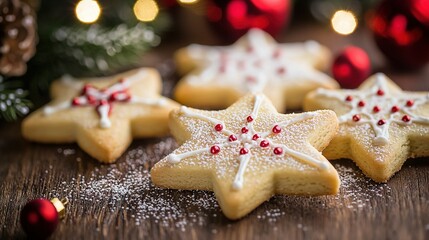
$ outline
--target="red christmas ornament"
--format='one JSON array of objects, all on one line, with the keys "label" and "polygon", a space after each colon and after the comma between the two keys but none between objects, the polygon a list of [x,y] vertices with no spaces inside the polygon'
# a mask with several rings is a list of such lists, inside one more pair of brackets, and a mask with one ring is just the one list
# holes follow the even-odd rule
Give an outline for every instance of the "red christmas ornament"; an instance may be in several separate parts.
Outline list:
[{"label": "red christmas ornament", "polygon": [[291,0],[232,0],[228,1],[220,0],[212,0],[208,2],[206,18],[213,28],[215,30],[228,42],[233,42],[246,33],[250,28],[260,28],[275,37],[284,29],[289,19],[291,10]]},{"label": "red christmas ornament", "polygon": [[67,203],[66,199],[61,201],[57,198],[55,198],[50,201],[46,199],[40,198],[41,199],[36,199],[29,202],[25,205],[21,212],[20,220],[22,227],[29,237],[39,239],[44,239],[49,237],[55,230],[57,226],[59,218],[63,217],[65,208],[64,207]]},{"label": "red christmas ornament", "polygon": [[373,32],[375,40],[379,48],[388,59],[396,66],[407,68],[419,68],[426,64],[429,60],[429,0],[384,0],[380,4],[371,20],[370,26]]},{"label": "red christmas ornament", "polygon": [[336,57],[332,66],[332,73],[334,77],[339,83],[343,88],[355,88],[359,86],[369,75],[371,71],[371,67],[370,60],[367,54],[363,49],[354,46],[350,46],[346,48]]}]

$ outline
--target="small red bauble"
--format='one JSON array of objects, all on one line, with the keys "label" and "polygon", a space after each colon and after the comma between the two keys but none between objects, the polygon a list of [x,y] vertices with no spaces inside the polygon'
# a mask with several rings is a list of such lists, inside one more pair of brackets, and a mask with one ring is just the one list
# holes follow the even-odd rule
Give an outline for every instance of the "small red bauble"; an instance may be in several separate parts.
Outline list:
[{"label": "small red bauble", "polygon": [[429,2],[426,0],[383,0],[375,12],[369,24],[374,36],[376,44],[382,52],[392,64],[404,68],[409,68],[413,69],[422,67],[429,62],[429,7],[428,9]]},{"label": "small red bauble", "polygon": [[410,122],[411,121],[411,117],[407,115],[405,115],[402,117],[402,121],[406,122]]},{"label": "small red bauble", "polygon": [[380,107],[376,106],[373,107],[373,112],[376,113],[380,112],[381,108],[380,110]]},{"label": "small red bauble", "polygon": [[365,106],[365,102],[361,100],[361,101],[358,102],[358,106],[360,107],[364,107]]},{"label": "small red bauble", "polygon": [[247,122],[252,122],[254,120],[252,116],[248,116],[246,119]]},{"label": "small red bauble", "polygon": [[346,99],[344,100],[349,102],[353,100],[353,97],[349,95],[345,98]]},{"label": "small red bauble", "polygon": [[248,132],[250,130],[246,127],[243,127],[241,130],[242,133],[244,134]]},{"label": "small red bauble", "polygon": [[284,28],[291,14],[291,0],[277,0],[273,1],[261,0],[231,0],[227,1],[221,0],[207,0],[207,11],[206,18],[215,31],[219,33],[218,35],[223,37],[226,42],[231,42],[236,40],[247,32],[250,28],[259,28],[274,36],[278,35]]},{"label": "small red bauble", "polygon": [[60,201],[58,198],[55,198],[50,201],[46,199],[40,198],[41,199],[36,199],[29,202],[25,205],[21,212],[20,219],[21,225],[22,227],[29,237],[39,239],[44,239],[49,237],[55,230],[57,226],[60,217],[62,217],[64,213],[64,205],[67,204],[67,200]]},{"label": "small red bauble", "polygon": [[383,96],[384,95],[384,91],[380,89],[378,90],[377,91],[377,95],[379,96]]},{"label": "small red bauble", "polygon": [[369,75],[371,71],[371,65],[370,60],[367,54],[363,49],[354,46],[350,46],[346,48],[336,57],[332,66],[332,72],[333,76],[343,88],[355,88],[359,86]]},{"label": "small red bauble", "polygon": [[413,100],[409,100],[406,102],[406,106],[411,107],[414,105],[414,101]]}]

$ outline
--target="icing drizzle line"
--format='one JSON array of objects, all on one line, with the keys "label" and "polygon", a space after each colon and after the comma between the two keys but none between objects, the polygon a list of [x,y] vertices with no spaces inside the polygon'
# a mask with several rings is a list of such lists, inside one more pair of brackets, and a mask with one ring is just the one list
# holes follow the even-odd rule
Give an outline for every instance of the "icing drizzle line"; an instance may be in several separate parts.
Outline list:
[{"label": "icing drizzle line", "polygon": [[[89,84],[85,84],[81,89],[81,94],[70,101],[65,101],[53,106],[48,106],[43,109],[43,113],[46,115],[50,115],[59,111],[75,107],[90,106],[94,106],[100,118],[99,125],[102,128],[111,128],[111,122],[109,118],[113,107],[113,102],[121,102],[138,103],[151,106],[161,106],[166,104],[166,100],[162,98],[158,99],[151,99],[132,96],[129,92],[129,87],[135,82],[143,78],[146,74],[145,70],[140,70],[135,74],[123,79],[107,88],[103,89],[99,89]],[[70,77],[66,77],[64,80],[68,85],[72,84],[70,81]],[[73,84],[77,85],[79,84],[74,83]]]},{"label": "icing drizzle line", "polygon": [[369,124],[373,130],[375,134],[373,141],[374,145],[386,145],[389,141],[389,128],[392,122],[402,125],[409,125],[413,123],[418,123],[429,124],[429,118],[420,116],[411,111],[415,109],[419,106],[429,103],[429,95],[416,97],[398,96],[393,96],[387,86],[386,76],[381,73],[377,73],[374,85],[366,91],[356,90],[345,91],[347,95],[331,90],[321,89],[317,90],[319,95],[336,99],[342,102],[346,105],[350,107],[350,111],[338,117],[340,123],[344,123],[356,125],[361,124]]},{"label": "icing drizzle line", "polygon": [[189,75],[187,80],[190,84],[197,85],[201,85],[211,83],[235,87],[238,91],[256,93],[263,92],[267,86],[280,86],[289,84],[297,79],[301,79],[324,86],[333,81],[326,75],[313,68],[311,64],[301,55],[297,53],[293,54],[293,48],[299,48],[303,52],[309,55],[313,54],[319,50],[320,46],[317,42],[311,41],[301,44],[296,44],[290,47],[285,47],[269,39],[263,31],[252,29],[238,43],[228,47],[206,47],[198,45],[193,45],[187,49],[193,57],[198,61],[203,62],[204,66],[201,71],[195,75]]},{"label": "icing drizzle line", "polygon": [[184,116],[192,118],[197,118],[213,124],[213,130],[224,136],[224,141],[215,144],[209,147],[202,148],[178,154],[173,153],[167,156],[167,161],[173,164],[179,163],[183,159],[200,154],[210,154],[215,155],[219,153],[224,146],[240,145],[240,149],[236,154],[239,161],[239,166],[232,185],[233,190],[238,190],[242,189],[244,182],[244,174],[248,164],[252,156],[252,149],[256,148],[273,149],[265,153],[280,156],[287,154],[318,168],[324,170],[328,169],[328,165],[325,163],[310,156],[289,148],[284,144],[277,143],[271,139],[272,136],[280,133],[285,127],[314,117],[318,114],[312,112],[304,113],[292,119],[282,122],[273,125],[269,131],[261,132],[257,132],[253,127],[253,122],[257,119],[259,110],[263,99],[260,95],[256,95],[252,112],[245,120],[245,124],[241,129],[239,133],[235,134],[231,131],[227,129],[225,124],[220,120],[197,113],[193,112],[185,107],[181,107],[181,112]]}]

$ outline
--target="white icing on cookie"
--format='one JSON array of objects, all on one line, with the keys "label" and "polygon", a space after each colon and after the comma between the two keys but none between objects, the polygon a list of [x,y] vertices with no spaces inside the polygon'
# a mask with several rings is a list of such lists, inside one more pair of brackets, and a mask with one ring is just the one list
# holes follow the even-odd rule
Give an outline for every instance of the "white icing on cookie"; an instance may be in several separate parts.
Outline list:
[{"label": "white icing on cookie", "polygon": [[334,81],[330,77],[314,68],[309,60],[302,60],[305,55],[316,55],[321,49],[320,45],[314,41],[308,41],[304,43],[300,43],[290,44],[286,47],[276,43],[271,37],[261,30],[252,29],[234,45],[230,47],[211,47],[192,44],[188,49],[190,56],[201,65],[204,65],[200,72],[190,75],[186,79],[190,84],[197,85],[203,85],[209,83],[216,85],[230,86],[244,93],[249,92],[255,93],[262,92],[268,87],[281,87],[290,84],[302,84],[297,79],[313,83],[317,83],[323,86],[330,85],[335,86]]},{"label": "white icing on cookie", "polygon": [[259,132],[254,129],[253,123],[258,120],[258,114],[263,99],[260,95],[256,95],[251,113],[244,119],[245,125],[241,128],[239,134],[229,130],[223,121],[193,111],[185,107],[181,107],[181,113],[183,117],[199,119],[209,123],[214,127],[208,131],[213,131],[216,135],[221,134],[222,140],[208,147],[204,147],[178,154],[173,153],[167,156],[167,161],[173,164],[178,163],[183,159],[201,154],[209,154],[216,155],[224,148],[235,145],[240,146],[240,150],[234,154],[239,159],[239,166],[232,184],[233,190],[240,190],[244,183],[244,175],[249,162],[252,157],[252,150],[257,148],[268,149],[263,153],[269,156],[282,156],[285,154],[292,156],[308,164],[323,170],[327,170],[329,165],[308,155],[294,150],[283,144],[276,143],[273,139],[274,136],[284,130],[284,128],[297,123],[317,116],[317,113],[303,113],[289,120],[274,125],[272,129],[264,132]]},{"label": "white icing on cookie", "polygon": [[71,82],[72,77],[63,77],[61,80],[70,86],[72,85],[79,86],[82,90],[81,95],[74,98],[70,101],[66,101],[53,106],[46,106],[43,110],[43,115],[48,115],[56,113],[56,112],[74,107],[89,106],[95,107],[97,112],[100,116],[99,125],[102,128],[111,128],[111,123],[109,116],[113,107],[113,103],[118,102],[122,102],[142,104],[152,106],[164,106],[167,102],[164,98],[152,99],[134,96],[130,95],[129,88],[134,82],[138,81],[146,76],[147,72],[142,69],[133,75],[121,80],[118,82],[105,89],[99,89],[87,84],[82,87],[82,84],[78,82]]},{"label": "white icing on cookie", "polygon": [[383,73],[378,73],[373,86],[365,90],[343,90],[339,91],[322,89],[317,90],[318,95],[336,99],[342,102],[350,108],[349,112],[339,116],[338,117],[340,124],[352,124],[350,125],[366,124],[370,125],[375,134],[373,141],[374,145],[386,145],[389,141],[389,128],[392,123],[403,125],[407,125],[415,123],[429,124],[429,118],[422,117],[412,111],[421,105],[429,103],[429,95],[423,96],[400,94],[391,93],[387,85],[387,78]]}]

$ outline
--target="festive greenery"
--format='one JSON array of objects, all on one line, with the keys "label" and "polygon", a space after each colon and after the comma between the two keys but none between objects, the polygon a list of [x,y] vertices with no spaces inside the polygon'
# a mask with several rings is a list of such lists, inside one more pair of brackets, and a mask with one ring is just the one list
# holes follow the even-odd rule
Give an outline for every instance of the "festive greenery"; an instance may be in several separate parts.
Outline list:
[{"label": "festive greenery", "polygon": [[[139,23],[131,10],[135,0],[115,1],[100,1],[100,6],[104,8],[102,18],[96,23],[91,25],[83,24],[76,19],[73,10],[77,2],[46,0],[40,2],[37,15],[38,31],[38,42],[36,54],[28,63],[27,71],[23,76],[6,78],[1,76],[0,87],[0,120],[13,121],[18,117],[27,114],[34,101],[37,106],[47,101],[50,83],[62,75],[67,74],[77,77],[84,76],[98,76],[108,74],[138,64],[139,57],[147,50],[159,44],[160,40],[158,34],[169,26],[168,16],[161,14],[150,24]],[[32,101],[25,98],[29,97]]]}]

